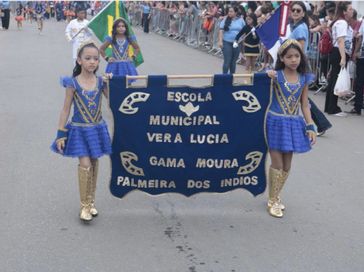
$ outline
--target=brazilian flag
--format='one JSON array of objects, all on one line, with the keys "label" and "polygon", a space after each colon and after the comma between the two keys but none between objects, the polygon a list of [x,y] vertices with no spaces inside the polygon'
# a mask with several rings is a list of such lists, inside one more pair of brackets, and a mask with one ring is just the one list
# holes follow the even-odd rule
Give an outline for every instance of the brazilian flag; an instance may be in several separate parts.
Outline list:
[{"label": "brazilian flag", "polygon": [[[125,8],[122,2],[118,0],[112,1],[105,6],[89,23],[88,28],[92,30],[96,37],[102,42],[107,35],[111,36],[113,22],[118,18],[123,18],[127,22],[130,35],[135,35],[131,27],[127,13]],[[144,62],[141,52],[139,52],[134,61],[135,66],[138,66]],[[130,56],[133,55],[133,51],[134,51],[133,47],[129,44],[128,53]],[[112,50],[110,46],[106,51],[106,56],[111,56]]]}]

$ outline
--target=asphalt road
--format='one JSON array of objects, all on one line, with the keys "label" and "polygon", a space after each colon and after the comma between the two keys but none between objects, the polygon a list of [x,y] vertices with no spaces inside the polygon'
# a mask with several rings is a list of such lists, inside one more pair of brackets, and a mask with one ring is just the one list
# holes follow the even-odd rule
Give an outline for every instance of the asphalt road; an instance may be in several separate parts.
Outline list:
[{"label": "asphalt road", "polygon": [[[223,194],[201,194],[187,198],[180,195],[170,194],[153,197],[140,192],[134,192],[119,200],[109,193],[110,161],[105,157],[101,159],[97,197],[97,204],[100,214],[90,225],[82,224],[78,218],[79,199],[77,179],[77,160],[61,158],[48,149],[55,135],[60,111],[63,103],[64,91],[59,84],[59,76],[72,74],[71,46],[66,42],[63,33],[66,24],[46,21],[44,35],[38,35],[36,25],[26,22],[22,31],[17,31],[12,17],[10,31],[0,31],[0,264],[0,271],[8,272],[79,271],[167,272],[318,271],[364,271],[364,180],[363,173],[364,151],[364,118],[359,116],[345,118],[329,117],[334,126],[317,143],[312,152],[294,157],[292,172],[282,195],[287,208],[284,219],[273,218],[266,213],[266,194],[254,197],[242,189]],[[139,69],[140,74],[196,74],[217,73],[221,72],[222,60],[152,33],[147,35],[135,30],[146,61]],[[111,113],[106,104],[103,107],[104,118],[110,123]],[[320,94],[312,98],[322,108],[324,101],[324,95]]]}]

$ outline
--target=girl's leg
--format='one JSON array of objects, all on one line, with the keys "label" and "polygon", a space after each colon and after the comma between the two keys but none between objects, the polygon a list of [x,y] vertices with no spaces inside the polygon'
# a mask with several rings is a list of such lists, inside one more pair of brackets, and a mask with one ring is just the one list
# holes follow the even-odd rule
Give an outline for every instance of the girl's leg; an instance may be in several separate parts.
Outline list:
[{"label": "girl's leg", "polygon": [[91,190],[92,194],[91,203],[90,212],[92,216],[97,216],[98,214],[98,212],[95,206],[95,194],[97,181],[98,169],[98,159],[91,159],[92,171],[92,186]]},{"label": "girl's leg", "polygon": [[251,71],[251,67],[250,69],[251,65],[251,57],[250,56],[246,56],[246,67],[245,65],[247,73],[250,73]]},{"label": "girl's leg", "polygon": [[230,65],[230,73],[233,74],[235,73],[236,69],[236,63],[238,59],[240,52],[240,47],[234,48],[233,49],[232,44],[231,42],[232,53],[232,57]]},{"label": "girl's leg", "polygon": [[289,172],[291,168],[291,164],[293,156],[293,153],[291,152],[287,153],[283,153],[283,171],[288,172]]},{"label": "girl's leg", "polygon": [[257,57],[253,56],[251,58],[251,69],[252,67],[251,72],[254,72],[256,63]]},{"label": "girl's leg", "polygon": [[270,150],[271,164],[269,169],[268,190],[269,190],[268,209],[269,214],[275,217],[283,217],[283,211],[285,207],[280,202],[279,194],[283,187],[284,183],[284,177],[283,170],[285,162],[285,154],[281,152],[273,150]]},{"label": "girl's leg", "polygon": [[79,160],[78,172],[79,182],[80,199],[81,205],[80,215],[80,219],[86,221],[90,221],[92,218],[92,214],[91,216],[90,210],[92,195],[92,168],[91,161],[89,157],[80,157]]},{"label": "girl's leg", "polygon": [[227,74],[229,70],[230,65],[232,57],[232,46],[230,46],[230,43],[223,41],[223,50],[222,48],[224,60],[223,65],[223,74]]}]

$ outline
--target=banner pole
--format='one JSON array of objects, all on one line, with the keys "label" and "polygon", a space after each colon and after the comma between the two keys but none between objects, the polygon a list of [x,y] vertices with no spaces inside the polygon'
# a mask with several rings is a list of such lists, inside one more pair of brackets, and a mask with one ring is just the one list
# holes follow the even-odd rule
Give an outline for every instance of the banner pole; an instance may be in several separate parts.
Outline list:
[{"label": "banner pole", "polygon": [[[168,75],[167,78],[170,79],[188,79],[205,78],[212,78],[215,76],[213,75]],[[146,75],[131,76],[127,75],[126,78],[129,79],[148,79],[148,76]],[[255,74],[249,73],[251,74],[233,74],[233,78],[250,77],[251,77]]]}]

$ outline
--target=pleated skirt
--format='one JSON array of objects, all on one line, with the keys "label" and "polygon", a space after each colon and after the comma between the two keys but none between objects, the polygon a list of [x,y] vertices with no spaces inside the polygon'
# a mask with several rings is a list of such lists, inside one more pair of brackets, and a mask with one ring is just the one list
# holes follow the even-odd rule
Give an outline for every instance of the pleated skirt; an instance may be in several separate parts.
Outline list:
[{"label": "pleated skirt", "polygon": [[76,126],[69,123],[66,127],[68,130],[68,134],[65,147],[62,154],[58,151],[55,140],[51,146],[51,150],[57,153],[67,157],[85,157],[98,158],[104,155],[108,155],[112,153],[110,136],[106,124],[103,120],[102,122],[93,126]]},{"label": "pleated skirt", "polygon": [[279,151],[285,153],[291,152],[298,153],[303,153],[309,151],[311,147],[310,141],[308,136],[306,133],[306,125],[304,120],[302,116],[298,115],[293,115],[289,116],[272,114],[272,112],[268,112],[266,125],[267,131],[267,136],[269,149]]}]

